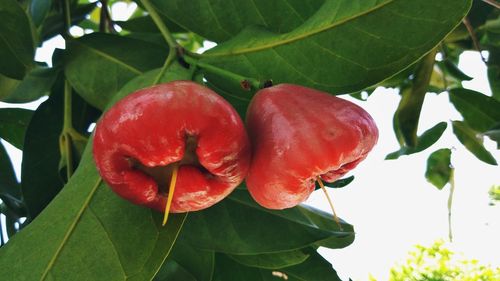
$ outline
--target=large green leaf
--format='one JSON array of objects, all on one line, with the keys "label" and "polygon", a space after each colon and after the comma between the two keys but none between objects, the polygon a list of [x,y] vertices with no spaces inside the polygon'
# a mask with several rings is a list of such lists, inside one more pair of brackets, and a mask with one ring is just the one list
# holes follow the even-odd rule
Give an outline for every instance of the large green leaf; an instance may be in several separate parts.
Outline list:
[{"label": "large green leaf", "polygon": [[[384,0],[374,1],[328,0],[316,13],[300,26],[287,33],[277,34],[261,28],[251,27],[245,29],[235,37],[204,53],[200,61],[249,77],[254,77],[260,80],[271,79],[276,83],[288,82],[312,87],[336,94],[357,91],[381,81],[404,69],[435,47],[461,20],[466,14],[471,4],[471,0],[422,0],[418,1],[408,0]],[[210,74],[207,79],[214,81],[215,74]]]},{"label": "large green leaf", "polygon": [[110,99],[126,82],[148,70],[156,68],[161,66],[166,57],[168,50],[159,48],[157,45],[143,41],[135,39],[114,35],[98,33],[93,33],[70,42],[66,56],[66,64],[65,73],[67,78],[75,90],[90,104],[102,110],[108,103]]},{"label": "large green leaf", "polygon": [[17,80],[9,78],[0,74],[0,100],[5,102],[14,103],[24,103],[33,101],[43,96],[48,94],[57,77],[60,70],[56,68],[36,67],[27,73],[23,80]]},{"label": "large green leaf", "polygon": [[312,249],[310,249],[309,252],[310,256],[307,260],[300,264],[275,270],[249,267],[239,264],[230,258],[222,254],[216,255],[216,269],[214,277],[214,281],[230,281],[234,280],[245,281],[278,281],[282,280],[295,281],[339,281],[341,280],[334,269],[333,270],[332,265]]},{"label": "large green leaf", "polygon": [[4,108],[0,110],[0,137],[19,149],[23,150],[23,145],[24,141],[25,133],[31,118],[33,114],[33,111],[25,109],[17,108]]},{"label": "large green leaf", "polygon": [[32,67],[34,54],[34,45],[32,29],[28,16],[16,0],[2,0],[0,3],[0,17],[3,21],[0,25],[0,73],[15,79],[22,79],[27,71]]},{"label": "large green leaf", "polygon": [[23,159],[21,169],[21,181],[23,197],[26,204],[29,216],[31,219],[36,217],[47,205],[61,189],[63,185],[62,177],[60,177],[58,168],[60,156],[59,147],[59,136],[62,130],[63,124],[63,94],[60,86],[50,97],[47,101],[43,102],[36,110],[27,128],[24,142]]},{"label": "large green leaf", "polygon": [[67,185],[44,211],[29,225],[18,234],[4,247],[0,251],[0,275],[7,280],[143,280],[151,279],[159,268],[172,246],[186,215],[172,215],[166,228],[161,226],[161,214],[145,208],[133,205],[117,196],[101,181],[92,158],[91,142],[89,143],[80,167]]},{"label": "large green leaf", "polygon": [[237,189],[226,199],[212,207],[203,211],[191,213],[184,229],[183,236],[191,244],[197,248],[232,254],[247,255],[286,251],[302,248],[315,243],[322,246],[333,248],[346,247],[354,241],[354,232],[352,226],[342,221],[342,230],[340,230],[331,215],[307,206],[301,206],[280,211],[266,209],[256,204],[246,190]]},{"label": "large green leaf", "polygon": [[428,181],[441,190],[450,180],[451,172],[451,150],[447,148],[443,149],[440,149],[432,153],[429,157],[427,161],[427,167],[425,175]]},{"label": "large green leaf", "polygon": [[[186,214],[172,214],[166,227],[161,226],[162,214],[130,203],[120,198],[103,183],[99,176],[92,158],[92,144],[90,140],[79,167],[68,183],[63,189],[35,220],[18,234],[5,246],[0,251],[0,275],[7,280],[106,280],[151,280],[158,270],[169,253],[184,222]],[[126,84],[130,91],[123,91],[123,96],[146,85],[159,71],[151,71],[144,80],[139,77]],[[173,77],[177,78],[182,77],[181,73],[173,74],[167,72],[159,81],[166,81]],[[187,71],[181,69],[172,71]]]},{"label": "large green leaf", "polygon": [[157,10],[186,29],[194,32],[212,41],[219,42],[229,39],[239,33],[241,30],[250,25],[258,25],[263,26],[275,32],[280,33],[289,32],[301,24],[317,11],[318,8],[323,4],[324,0],[282,0],[278,1],[258,0],[192,0],[188,1],[178,0],[152,0],[153,4]]},{"label": "large green leaf", "polygon": [[463,117],[465,122],[473,129],[480,132],[484,132],[493,127],[496,123],[500,122],[500,102],[491,97],[475,91],[461,88],[457,88],[449,91],[449,96],[450,100],[455,107],[461,114]]},{"label": "large green leaf", "polygon": [[479,159],[484,162],[493,165],[497,165],[495,158],[484,148],[482,136],[464,123],[460,121],[453,121],[453,131],[461,143],[472,153]]},{"label": "large green leaf", "polygon": [[418,137],[417,141],[417,145],[414,147],[403,146],[397,151],[391,153],[387,155],[385,159],[389,160],[396,159],[403,155],[408,155],[420,152],[426,149],[438,141],[441,136],[444,132],[447,127],[447,122],[441,122],[426,131],[420,136]]}]

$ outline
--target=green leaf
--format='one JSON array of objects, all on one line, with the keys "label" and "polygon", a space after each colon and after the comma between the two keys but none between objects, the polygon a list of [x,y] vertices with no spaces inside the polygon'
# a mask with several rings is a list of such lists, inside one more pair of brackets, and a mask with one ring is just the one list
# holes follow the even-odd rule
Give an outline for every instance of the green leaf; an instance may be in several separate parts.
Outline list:
[{"label": "green leaf", "polygon": [[[45,41],[57,35],[65,32],[65,21],[62,9],[53,13],[49,14],[41,27],[40,33],[41,41]],[[98,2],[81,5],[75,5],[71,7],[71,20],[73,26],[77,24],[86,18],[89,13],[93,11],[96,6]]]},{"label": "green leaf", "polygon": [[163,64],[168,50],[159,48],[157,45],[135,39],[114,35],[98,33],[93,33],[70,42],[66,56],[66,64],[65,73],[67,78],[75,90],[90,104],[102,110],[107,104],[112,96],[127,82],[134,77],[144,73],[145,71],[159,67]]},{"label": "green leaf", "polygon": [[162,214],[130,203],[118,197],[101,181],[92,158],[92,145],[90,141],[80,166],[67,185],[37,218],[0,249],[0,275],[6,280],[151,280],[168,254],[173,245],[185,218],[186,214],[175,214],[170,216],[168,226],[161,227]]},{"label": "green leaf", "polygon": [[52,0],[31,0],[29,3],[29,12],[33,21],[35,25],[36,26],[40,26],[48,15],[52,5]]},{"label": "green leaf", "polygon": [[227,255],[236,261],[241,264],[246,266],[253,267],[271,269],[277,269],[291,266],[299,264],[305,261],[310,255],[306,254],[301,250],[293,250],[291,251],[279,252],[266,254],[250,255]]},{"label": "green leaf", "polygon": [[25,137],[26,130],[31,119],[34,111],[18,108],[2,108],[0,111],[0,137],[22,151]]},{"label": "green leaf", "polygon": [[252,97],[251,93],[247,92],[243,92],[247,95],[244,95],[234,94],[233,91],[228,91],[221,88],[220,88],[209,81],[208,80],[207,85],[207,86],[213,90],[221,96],[231,104],[235,109],[243,120],[245,120],[246,116],[246,112],[247,110]]},{"label": "green leaf", "polygon": [[460,88],[449,90],[449,97],[451,102],[464,118],[465,123],[473,129],[480,132],[484,132],[490,129],[494,125],[500,121],[500,102],[490,97],[478,92],[471,90]]},{"label": "green leaf", "polygon": [[211,281],[213,273],[215,260],[214,253],[215,252],[199,250],[184,242],[182,238],[182,231],[176,243],[171,254],[167,260],[162,266],[159,272],[153,280],[156,281],[179,280],[186,280],[179,277],[178,279],[171,276],[173,274],[182,274],[190,277],[189,280],[204,281]]},{"label": "green leaf", "polygon": [[225,41],[236,35],[244,28],[251,25],[256,25],[263,26],[275,32],[280,33],[288,32],[294,29],[304,22],[319,9],[325,0],[294,0],[278,1],[256,0],[237,0],[226,1],[210,0],[206,1],[198,0],[185,1],[181,0],[166,1],[158,0],[154,0],[152,3],[158,11],[166,16],[186,29],[194,32],[210,40],[217,42]]},{"label": "green leaf", "polygon": [[[403,0],[366,1],[328,0],[314,15],[301,25],[287,33],[277,34],[261,28],[253,27],[245,29],[235,37],[223,43],[203,54],[201,61],[239,74],[246,77],[254,77],[260,80],[272,79],[276,84],[288,82],[315,88],[335,94],[358,91],[384,80],[409,66],[431,50],[450,32],[460,23],[470,7],[471,0],[423,0],[419,1]],[[213,81],[214,74],[208,74],[208,79]]]},{"label": "green leaf", "polygon": [[447,58],[443,60],[438,62],[437,61],[438,66],[447,74],[445,75],[449,75],[456,79],[460,81],[469,81],[473,79],[473,78],[463,73],[453,61]]},{"label": "green leaf", "polygon": [[27,73],[23,80],[17,80],[9,78],[0,74],[0,100],[5,102],[14,103],[24,103],[33,101],[48,94],[58,75],[59,69],[55,68],[39,67],[37,66]]},{"label": "green leaf", "polygon": [[174,260],[170,259],[163,264],[159,271],[154,278],[153,281],[168,281],[172,280],[193,281],[199,281],[189,272],[178,263]]},{"label": "green leaf", "polygon": [[282,280],[295,281],[340,281],[340,279],[330,263],[313,250],[311,249],[308,253],[310,256],[305,262],[292,266],[274,270],[264,269],[252,267],[248,267],[240,264],[222,254],[216,254],[216,269],[214,279],[214,281],[230,281],[234,280],[245,281],[278,281]]},{"label": "green leaf", "polygon": [[489,52],[489,56],[487,64],[487,74],[491,90],[492,90],[493,98],[494,98],[498,101],[500,101],[500,48],[490,48]]},{"label": "green leaf", "polygon": [[497,165],[497,162],[493,156],[484,148],[482,136],[464,123],[460,121],[453,121],[453,131],[461,143],[472,153],[479,159],[484,162],[493,165]]},{"label": "green leaf", "polygon": [[399,150],[391,153],[386,156],[385,160],[391,160],[396,159],[403,155],[408,155],[420,152],[428,148],[436,142],[437,142],[447,127],[447,122],[440,122],[428,130],[418,137],[417,142],[417,147],[412,147],[404,146]]},{"label": "green leaf", "polygon": [[22,79],[27,71],[32,67],[34,54],[34,45],[32,29],[28,16],[16,0],[2,0],[0,3],[0,18],[2,18],[2,24],[0,24],[0,72],[9,78],[18,79]]},{"label": "green leaf", "polygon": [[451,169],[451,150],[447,148],[443,149],[440,149],[432,153],[427,160],[427,168],[425,174],[426,179],[440,190],[450,181]]},{"label": "green leaf", "polygon": [[436,49],[434,49],[423,58],[418,65],[414,74],[411,87],[402,91],[402,97],[397,110],[394,116],[396,125],[396,127],[400,132],[405,144],[410,147],[415,147],[417,144],[417,136],[418,124],[421,110],[433,71],[435,61]]},{"label": "green leaf", "polygon": [[63,182],[58,171],[58,166],[60,157],[59,146],[59,136],[62,130],[63,118],[63,100],[62,85],[56,86],[54,91],[48,100],[42,103],[34,113],[28,126],[26,131],[21,170],[21,184],[23,196],[28,212],[30,218],[33,219],[41,212],[60,190],[63,186]]},{"label": "green leaf", "polygon": [[[337,180],[334,182],[325,184],[325,187],[330,188],[341,188],[346,186],[351,183],[354,179],[354,176],[351,176]],[[315,190],[321,189],[321,187],[317,181],[315,184]]]},{"label": "green leaf", "polygon": [[484,133],[484,135],[488,136],[490,139],[496,142],[497,142],[497,149],[500,149],[500,123],[497,123],[497,124]]},{"label": "green leaf", "polygon": [[183,236],[191,245],[200,249],[239,255],[248,255],[287,251],[302,248],[312,244],[333,248],[340,248],[345,247],[352,243],[354,239],[353,227],[345,222],[341,222],[343,230],[339,230],[331,215],[307,206],[300,206],[293,208],[279,211],[262,208],[253,201],[246,190],[237,189],[226,199],[212,207],[203,211],[191,213],[184,229]]},{"label": "green leaf", "polygon": [[[154,69],[143,74],[133,79],[123,86],[120,90],[115,96],[110,99],[109,103],[105,108],[109,108],[113,105],[118,101],[128,95],[140,89],[144,88],[149,87],[153,84],[160,72],[160,69]],[[179,80],[188,80],[191,78],[191,74],[188,69],[183,67],[177,63],[172,63],[169,68],[169,70],[164,73],[159,82],[165,82]]]}]

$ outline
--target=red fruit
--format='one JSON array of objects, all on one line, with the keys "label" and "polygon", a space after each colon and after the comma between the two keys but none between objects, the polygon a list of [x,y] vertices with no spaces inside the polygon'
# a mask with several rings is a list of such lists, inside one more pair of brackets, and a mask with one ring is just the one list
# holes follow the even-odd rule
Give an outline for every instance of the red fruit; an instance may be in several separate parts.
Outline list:
[{"label": "red fruit", "polygon": [[296,85],[282,84],[261,90],[254,97],[247,112],[247,124],[253,151],[253,158],[246,181],[248,189],[255,200],[264,207],[272,209],[281,209],[293,207],[307,199],[315,188],[315,182],[319,177],[326,182],[333,182],[353,168],[366,157],[377,141],[378,131],[374,121],[368,113],[360,107],[350,102],[320,91]]},{"label": "red fruit", "polygon": [[176,81],[141,90],[129,95],[114,105],[97,124],[93,147],[94,158],[99,172],[108,185],[120,196],[136,204],[143,205],[163,212],[166,205],[168,190],[174,164],[179,166],[172,204],[170,211],[174,213],[200,210],[209,207],[223,199],[243,180],[249,167],[250,155],[249,141],[242,121],[231,105],[218,95],[209,89],[189,81]]}]

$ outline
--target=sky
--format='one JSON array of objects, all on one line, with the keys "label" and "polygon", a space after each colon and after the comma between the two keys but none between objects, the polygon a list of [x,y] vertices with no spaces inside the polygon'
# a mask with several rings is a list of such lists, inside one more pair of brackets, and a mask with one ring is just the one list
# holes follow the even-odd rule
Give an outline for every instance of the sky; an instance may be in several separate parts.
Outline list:
[{"label": "sky", "polygon": [[[407,257],[407,253],[416,244],[430,245],[437,239],[447,240],[448,234],[447,202],[449,191],[449,186],[439,190],[426,181],[424,176],[427,157],[434,151],[440,148],[452,148],[452,164],[455,168],[455,189],[452,218],[454,241],[445,245],[451,249],[462,254],[467,258],[476,258],[482,263],[500,266],[500,205],[489,206],[488,189],[495,184],[500,184],[500,167],[486,164],[477,159],[463,147],[452,133],[450,124],[440,140],[426,151],[394,160],[383,160],[387,154],[399,148],[392,129],[392,118],[400,99],[397,91],[390,89],[377,89],[366,102],[343,96],[361,106],[371,114],[378,126],[380,135],[378,143],[367,159],[348,175],[355,175],[355,181],[343,189],[328,190],[338,215],[355,226],[356,238],[353,244],[343,249],[320,249],[320,253],[330,261],[341,277],[348,281],[348,276],[355,280],[367,280],[370,273],[379,280],[387,280],[390,268]],[[428,93],[423,106],[419,128],[419,134],[441,121],[461,120],[460,115],[449,102],[447,93],[436,94]],[[474,78],[471,82],[464,82],[464,86],[491,95],[486,75],[486,67],[476,52],[467,52],[462,55],[459,66],[465,73]],[[36,60],[43,61],[50,58],[54,47],[64,48],[64,41],[60,38],[56,38],[37,51]],[[311,195],[305,203],[329,212],[330,208],[324,195],[320,190]],[[9,153],[19,176],[22,155],[21,151],[2,141]],[[125,20],[132,8],[118,6],[113,8],[112,12],[114,20]],[[499,161],[500,156],[495,143],[486,139],[485,144]],[[23,106],[34,110],[43,99]],[[10,106],[0,102],[0,108]],[[81,33],[81,30],[75,29],[74,33]]]}]

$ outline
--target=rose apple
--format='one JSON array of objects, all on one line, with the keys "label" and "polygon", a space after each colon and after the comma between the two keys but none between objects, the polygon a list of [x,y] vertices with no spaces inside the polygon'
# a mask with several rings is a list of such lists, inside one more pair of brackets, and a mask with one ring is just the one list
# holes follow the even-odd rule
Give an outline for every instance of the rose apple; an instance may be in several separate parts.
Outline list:
[{"label": "rose apple", "polygon": [[366,157],[377,141],[378,131],[374,121],[368,113],[360,107],[348,101],[314,89],[288,84],[282,84],[261,90],[255,95],[247,111],[247,126],[252,144],[253,158],[246,181],[249,192],[258,203],[266,208],[277,209],[290,208],[306,200],[315,188],[315,181],[319,179],[329,182],[333,182],[353,168]]},{"label": "rose apple", "polygon": [[230,193],[244,178],[248,170],[250,159],[250,150],[248,137],[242,121],[231,105],[210,89],[189,81],[175,81],[134,92],[118,102],[104,115],[96,127],[93,149],[94,158],[99,172],[106,183],[120,196],[136,204],[143,205],[161,211],[165,210],[172,174],[175,169],[176,180],[170,212],[174,213],[201,210],[218,202]]}]

